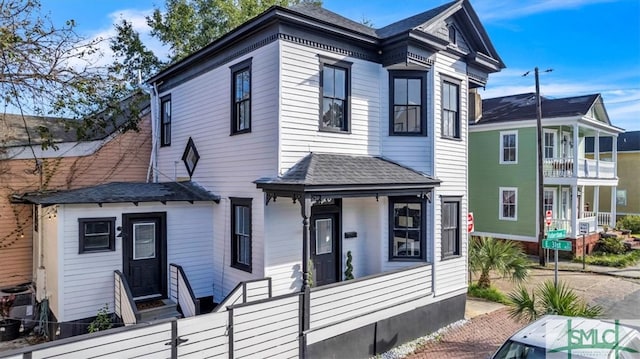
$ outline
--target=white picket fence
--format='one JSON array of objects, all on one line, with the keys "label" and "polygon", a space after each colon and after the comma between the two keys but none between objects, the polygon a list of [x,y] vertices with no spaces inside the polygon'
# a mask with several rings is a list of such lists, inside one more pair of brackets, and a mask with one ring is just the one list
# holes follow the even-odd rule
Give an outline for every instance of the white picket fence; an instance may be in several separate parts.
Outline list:
[{"label": "white picket fence", "polygon": [[428,263],[419,266],[315,288],[306,293],[302,292],[271,297],[271,282],[269,278],[241,283],[214,312],[187,318],[167,320],[113,329],[107,331],[59,340],[0,354],[0,358],[22,359],[55,358],[253,358],[294,358],[304,356],[304,343],[308,345],[415,308],[414,302],[431,297],[432,267]]}]

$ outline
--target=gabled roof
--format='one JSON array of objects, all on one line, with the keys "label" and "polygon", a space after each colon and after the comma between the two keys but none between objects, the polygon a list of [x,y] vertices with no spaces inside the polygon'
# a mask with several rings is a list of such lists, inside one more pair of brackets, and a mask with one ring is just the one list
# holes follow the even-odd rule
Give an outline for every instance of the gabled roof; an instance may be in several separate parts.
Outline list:
[{"label": "gabled roof", "polygon": [[37,204],[45,206],[60,204],[92,204],[137,202],[153,202],[186,201],[192,202],[197,201],[219,201],[220,197],[209,192],[193,182],[140,183],[124,182],[114,182],[78,189],[29,193],[22,195],[13,195],[13,202],[19,202]]},{"label": "gabled roof", "polygon": [[255,181],[258,188],[295,188],[300,191],[319,191],[330,188],[336,191],[353,189],[368,190],[375,190],[417,188],[430,188],[440,184],[439,180],[384,158],[372,156],[358,156],[318,153],[310,153],[299,161],[282,176],[274,178],[262,178]]},{"label": "gabled roof", "polygon": [[[40,128],[46,128],[51,136],[52,143],[74,142],[79,141],[75,127],[81,120],[65,118],[11,114],[0,114],[0,147],[12,147],[43,144],[43,140],[40,134]],[[135,102],[136,110],[142,114],[148,109],[150,102],[148,95],[139,96],[137,93],[121,101],[123,111],[117,114],[115,117],[105,121],[105,127],[103,128],[96,126],[89,132],[84,135],[81,141],[94,141],[104,139],[125,125],[129,119],[130,112],[126,106]],[[99,112],[95,117],[105,116],[106,112]]]},{"label": "gabled roof", "polygon": [[[640,131],[629,131],[618,135],[617,140],[617,152],[627,152],[640,151]],[[612,152],[612,137],[600,137],[599,152]],[[587,137],[585,140],[585,153],[594,153],[594,147],[595,137]]]},{"label": "gabled roof", "polygon": [[435,18],[460,1],[456,0],[426,11],[401,20],[380,28],[375,31],[380,38],[385,38],[394,36],[416,28],[421,25],[426,23]]},{"label": "gabled roof", "polygon": [[299,4],[290,6],[288,9],[293,11],[336,26],[373,37],[376,37],[376,30],[371,27],[347,18],[312,3],[301,3]]},{"label": "gabled roof", "polygon": [[[536,110],[536,100],[535,93],[526,93],[482,100],[482,116],[479,121],[470,123],[470,125],[515,121],[523,121],[536,119],[537,115]],[[580,96],[554,99],[541,96],[542,119],[564,117],[585,116],[596,103],[602,101],[600,94],[592,94]],[[607,117],[606,122],[609,126],[610,124]]]}]

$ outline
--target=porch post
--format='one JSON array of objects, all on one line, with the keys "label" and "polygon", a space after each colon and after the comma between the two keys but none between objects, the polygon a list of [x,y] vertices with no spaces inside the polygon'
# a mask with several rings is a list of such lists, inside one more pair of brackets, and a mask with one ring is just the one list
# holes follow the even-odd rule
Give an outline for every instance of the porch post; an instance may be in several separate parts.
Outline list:
[{"label": "porch post", "polygon": [[309,271],[308,264],[310,256],[309,255],[309,222],[308,218],[310,210],[310,204],[309,200],[303,195],[299,200],[301,208],[301,212],[303,227],[302,245],[303,249],[302,258],[302,268],[303,272],[302,285],[302,291],[305,291],[309,286]]},{"label": "porch post", "polygon": [[594,158],[596,162],[596,178],[600,178],[600,154],[599,139],[600,131],[596,131],[596,135],[594,141]]},{"label": "porch post", "polygon": [[[579,128],[577,123],[573,125],[573,177],[576,178],[578,177],[578,173],[579,165],[578,160],[579,160],[578,156],[579,154],[578,150],[579,146],[578,139],[579,141]],[[572,186],[574,193],[578,189],[574,186]],[[574,221],[574,225],[575,227],[575,223]],[[574,208],[576,208],[575,205]],[[586,167],[585,170],[586,172]],[[574,212],[573,210],[572,213]]]},{"label": "porch post", "polygon": [[616,199],[617,195],[616,192],[617,192],[617,188],[618,187],[615,186],[611,187],[611,207],[610,214],[609,227],[611,228],[615,228],[616,222],[616,209],[617,203]]},{"label": "porch post", "polygon": [[618,136],[616,135],[612,137],[612,155],[613,167],[613,178],[617,178],[617,140]]},{"label": "porch post", "polygon": [[599,184],[598,185],[594,187],[593,194],[594,194],[593,203],[594,203],[593,212],[595,216],[595,230],[597,231],[599,225],[599,201],[600,193],[599,195],[600,188]]},{"label": "porch post", "polygon": [[577,199],[578,195],[578,187],[575,185],[571,187],[572,192],[571,205],[573,209],[571,212],[571,234],[575,237],[577,225],[578,213],[578,203]]}]

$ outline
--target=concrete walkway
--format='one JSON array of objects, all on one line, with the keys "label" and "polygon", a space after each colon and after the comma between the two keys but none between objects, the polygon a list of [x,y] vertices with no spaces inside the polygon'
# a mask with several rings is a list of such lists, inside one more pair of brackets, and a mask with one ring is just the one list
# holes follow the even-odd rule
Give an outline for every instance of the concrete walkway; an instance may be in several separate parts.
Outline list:
[{"label": "concrete walkway", "polygon": [[[578,263],[567,260],[559,260],[558,266],[558,270],[579,272],[594,273],[633,279],[640,279],[640,263],[635,265],[623,268],[592,265],[586,264],[584,270],[582,263]],[[554,270],[555,265],[553,259],[547,263],[546,267],[536,266],[536,268]]]}]

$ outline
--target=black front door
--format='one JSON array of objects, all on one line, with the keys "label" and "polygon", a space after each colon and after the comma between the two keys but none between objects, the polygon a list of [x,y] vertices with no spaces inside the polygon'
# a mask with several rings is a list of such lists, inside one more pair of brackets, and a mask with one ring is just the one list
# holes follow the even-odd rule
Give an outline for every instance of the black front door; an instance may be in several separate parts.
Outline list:
[{"label": "black front door", "polygon": [[340,260],[339,251],[340,231],[339,220],[340,216],[339,209],[321,206],[312,208],[310,246],[310,251],[313,268],[314,285],[319,286],[333,283],[340,280],[339,272]]},{"label": "black front door", "polygon": [[142,299],[158,297],[166,297],[166,213],[147,213],[123,214],[123,271],[132,292],[133,299]]}]

